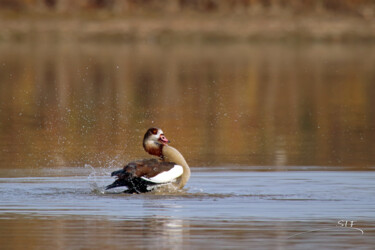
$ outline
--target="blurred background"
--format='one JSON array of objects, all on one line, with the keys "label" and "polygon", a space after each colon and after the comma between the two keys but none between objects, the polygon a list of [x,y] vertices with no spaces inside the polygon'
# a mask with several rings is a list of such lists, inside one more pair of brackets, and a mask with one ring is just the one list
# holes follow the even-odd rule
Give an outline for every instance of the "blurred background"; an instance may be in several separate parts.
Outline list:
[{"label": "blurred background", "polygon": [[371,0],[195,0],[189,1],[135,0],[0,0],[0,169],[69,166],[119,167],[128,161],[147,156],[141,146],[142,135],[151,126],[161,127],[174,146],[184,154],[191,166],[259,166],[259,170],[275,169],[282,170],[292,166],[315,166],[342,169],[368,170],[374,167],[375,157],[375,2]]},{"label": "blurred background", "polygon": [[[91,249],[155,248],[160,249],[250,249],[359,249],[373,249],[375,237],[374,209],[375,119],[375,0],[0,0],[0,235],[0,246],[5,249]],[[142,147],[143,134],[151,126],[161,127],[170,141],[185,157],[192,169],[192,176],[184,190],[175,193],[128,195],[104,193],[104,187],[114,181],[109,174],[131,160],[149,157]],[[364,233],[339,226],[338,222],[349,222]]]},{"label": "blurred background", "polygon": [[346,41],[361,40],[374,41],[374,30],[375,2],[371,0],[223,0],[93,0],[0,0],[1,18],[1,40],[14,40],[18,41],[47,39],[54,41],[90,41],[129,42],[133,41],[154,42],[194,42],[241,41],[245,42],[260,40],[295,40]]}]

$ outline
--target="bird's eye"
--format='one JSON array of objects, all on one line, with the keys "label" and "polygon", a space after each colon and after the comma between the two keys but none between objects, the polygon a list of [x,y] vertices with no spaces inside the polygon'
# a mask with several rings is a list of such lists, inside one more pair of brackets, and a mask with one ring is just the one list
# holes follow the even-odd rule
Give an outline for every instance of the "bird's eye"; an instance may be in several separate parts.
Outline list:
[{"label": "bird's eye", "polygon": [[152,132],[153,135],[154,133],[156,136],[157,133],[157,129],[152,129],[151,133]]}]

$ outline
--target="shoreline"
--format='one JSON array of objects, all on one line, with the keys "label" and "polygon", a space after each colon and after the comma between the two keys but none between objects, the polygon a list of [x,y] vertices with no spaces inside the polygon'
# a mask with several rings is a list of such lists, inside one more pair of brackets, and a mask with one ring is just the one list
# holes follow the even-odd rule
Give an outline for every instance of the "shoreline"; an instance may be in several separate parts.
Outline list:
[{"label": "shoreline", "polygon": [[304,15],[292,15],[287,13],[256,15],[238,15],[216,14],[204,15],[197,13],[170,14],[162,16],[139,14],[128,16],[117,16],[106,12],[96,13],[80,15],[54,14],[41,14],[0,13],[0,42],[18,42],[40,40],[53,41],[58,40],[78,42],[119,42],[123,43],[142,42],[160,43],[187,42],[226,42],[289,41],[338,42],[375,42],[375,18],[366,19],[358,16],[329,13],[312,13]]}]

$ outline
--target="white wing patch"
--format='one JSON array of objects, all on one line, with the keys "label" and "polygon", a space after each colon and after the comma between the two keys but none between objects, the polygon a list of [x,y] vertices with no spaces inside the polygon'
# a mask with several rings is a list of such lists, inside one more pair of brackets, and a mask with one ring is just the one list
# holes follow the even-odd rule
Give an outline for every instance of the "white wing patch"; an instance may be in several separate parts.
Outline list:
[{"label": "white wing patch", "polygon": [[168,171],[161,172],[161,173],[155,176],[150,178],[142,177],[141,178],[147,181],[149,181],[155,183],[166,183],[171,182],[183,174],[183,170],[182,166],[178,165],[174,165],[174,167]]}]

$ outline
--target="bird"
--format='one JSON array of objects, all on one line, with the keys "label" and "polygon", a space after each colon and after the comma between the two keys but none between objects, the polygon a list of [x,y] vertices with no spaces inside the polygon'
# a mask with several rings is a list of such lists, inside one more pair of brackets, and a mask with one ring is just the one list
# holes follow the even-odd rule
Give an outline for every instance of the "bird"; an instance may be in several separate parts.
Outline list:
[{"label": "bird", "polygon": [[136,194],[149,192],[163,186],[173,187],[175,189],[182,189],[189,179],[191,174],[190,169],[185,159],[179,151],[169,145],[170,141],[166,137],[161,129],[156,127],[153,127],[148,129],[143,138],[143,147],[145,151],[151,155],[159,157],[155,158],[138,160],[129,163],[119,170],[112,172],[111,177],[115,176],[116,180],[112,184],[107,186],[106,190],[122,186],[128,187],[123,193]]}]

